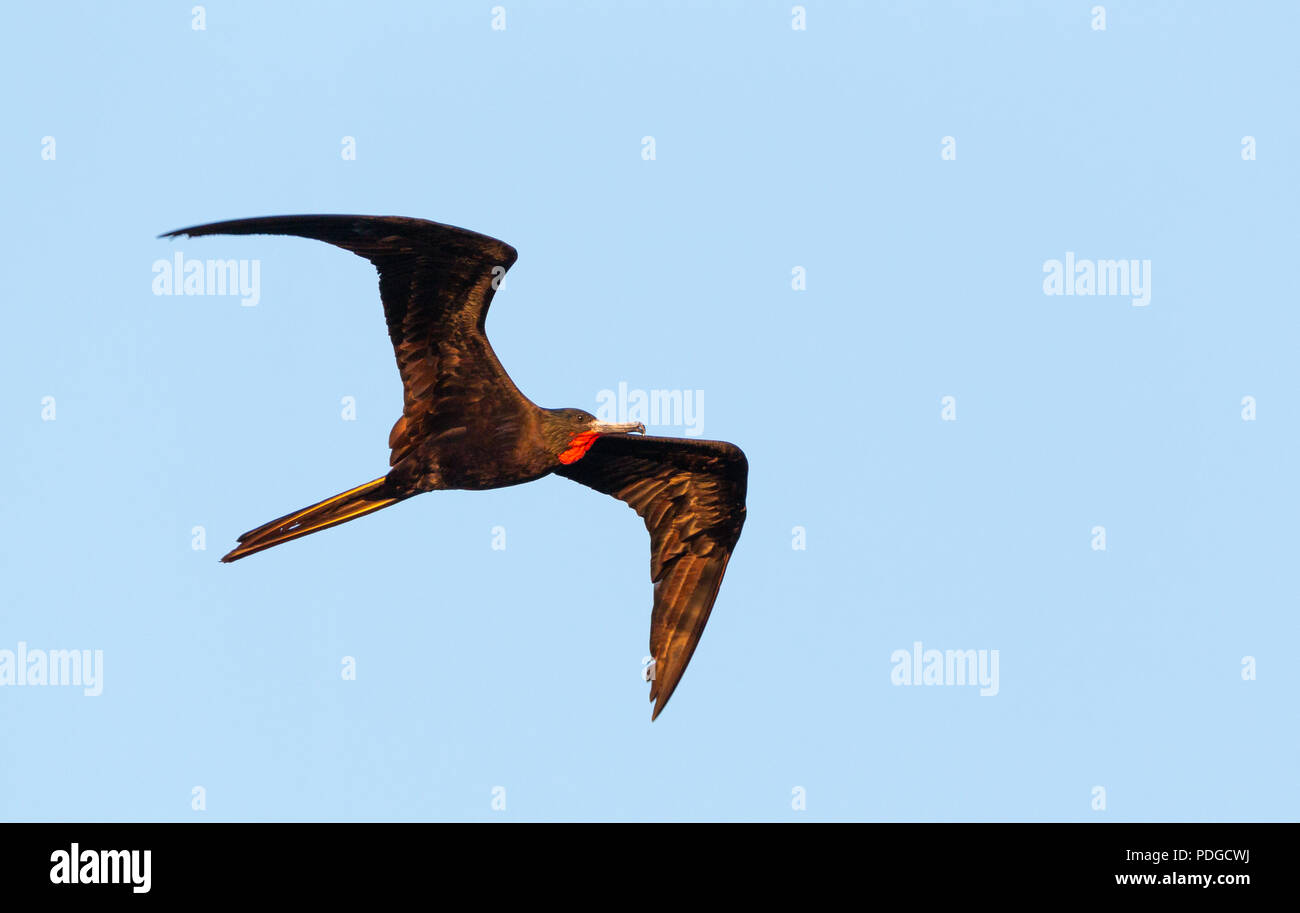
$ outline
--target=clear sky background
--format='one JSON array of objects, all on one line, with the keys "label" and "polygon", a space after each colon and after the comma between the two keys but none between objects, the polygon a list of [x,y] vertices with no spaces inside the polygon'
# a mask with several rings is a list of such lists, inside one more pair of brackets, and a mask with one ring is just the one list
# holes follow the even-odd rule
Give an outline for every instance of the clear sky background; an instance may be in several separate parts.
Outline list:
[{"label": "clear sky background", "polygon": [[[1092,2],[807,3],[806,31],[791,29],[791,3],[504,3],[505,31],[482,3],[206,3],[206,30],[193,30],[191,4],[7,4],[2,17],[4,328],[0,366],[4,485],[0,498],[0,648],[103,650],[103,695],[68,687],[0,687],[0,819],[109,820],[1294,820],[1297,816],[1297,421],[1297,5],[1106,2],[1106,30],[1093,29]],[[703,390],[705,436],[737,442],[750,458],[749,518],[700,648],[666,712],[652,725],[641,669],[649,623],[648,534],[626,506],[558,478],[491,493],[436,493],[228,566],[217,561],[242,531],[382,474],[402,395],[370,265],[324,243],[267,237],[158,241],[158,233],[210,220],[298,212],[398,213],[460,225],[507,240],[521,253],[487,321],[493,345],[520,388],[541,405],[595,408],[600,389]],[[175,255],[260,260],[261,298],[154,296],[152,264]],[[1044,262],[1077,257],[1151,260],[1151,300],[1044,295]],[[893,652],[923,648],[999,651],[999,690],[892,685]]]}]

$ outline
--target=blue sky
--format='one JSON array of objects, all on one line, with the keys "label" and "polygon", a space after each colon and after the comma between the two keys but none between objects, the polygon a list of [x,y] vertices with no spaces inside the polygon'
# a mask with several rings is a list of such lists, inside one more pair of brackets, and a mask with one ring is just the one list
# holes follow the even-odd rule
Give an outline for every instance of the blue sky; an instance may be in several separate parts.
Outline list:
[{"label": "blue sky", "polygon": [[[0,649],[102,650],[102,694],[74,687],[0,686],[0,820],[1294,820],[1297,816],[1297,402],[1295,38],[1300,12],[1293,4],[1107,3],[1103,31],[1088,3],[806,3],[806,30],[792,29],[791,3],[505,3],[505,30],[492,29],[494,3],[207,3],[201,31],[188,4],[29,4],[5,9],[4,240],[8,303],[0,375],[6,487],[0,497]],[[504,239],[521,253],[487,321],[496,352],[534,402],[595,410],[602,389],[703,391],[703,435],[737,442],[750,458],[749,518],[703,641],[670,705],[653,725],[640,671],[651,609],[646,530],[625,506],[557,478],[490,493],[439,492],[225,567],[217,562],[241,531],[384,473],[401,391],[370,265],[328,245],[280,237],[157,240],[159,232],[216,219],[299,212],[396,213],[460,225]],[[153,264],[182,255],[259,261],[260,297],[153,295]],[[1149,262],[1150,298],[1045,295],[1044,264],[1066,258]],[[998,651],[997,695],[966,685],[898,686],[895,654],[921,649]]]}]

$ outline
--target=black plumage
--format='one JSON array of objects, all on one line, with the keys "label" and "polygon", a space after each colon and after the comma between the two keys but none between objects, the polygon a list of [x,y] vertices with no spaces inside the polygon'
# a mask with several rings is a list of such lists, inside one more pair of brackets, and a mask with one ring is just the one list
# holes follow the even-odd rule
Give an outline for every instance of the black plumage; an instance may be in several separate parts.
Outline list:
[{"label": "black plumage", "polygon": [[501,278],[518,257],[513,247],[487,236],[430,221],[396,217],[301,215],[225,221],[169,232],[165,237],[223,234],[282,234],[321,240],[369,259],[379,271],[380,293],[405,393],[403,412],[390,433],[390,471],[384,476],[248,531],[222,560],[228,562],[379,510],[419,493],[442,489],[490,489],[523,483],[555,473],[627,502],[644,520],[651,537],[651,577],[654,587],[650,645],[655,667],[650,694],[656,718],[672,694],[697,646],[745,519],[747,461],[737,446],[723,442],[643,436],[640,424],[605,424],[581,409],[544,409],[520,393],[494,354],[485,334],[485,316]]}]

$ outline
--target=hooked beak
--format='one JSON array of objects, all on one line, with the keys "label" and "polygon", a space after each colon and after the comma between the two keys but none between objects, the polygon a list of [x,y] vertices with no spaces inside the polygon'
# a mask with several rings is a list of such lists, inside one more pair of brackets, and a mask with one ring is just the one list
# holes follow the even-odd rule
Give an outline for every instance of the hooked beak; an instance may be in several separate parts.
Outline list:
[{"label": "hooked beak", "polygon": [[606,423],[595,420],[589,424],[590,430],[599,434],[620,433],[645,433],[645,426],[641,423]]}]

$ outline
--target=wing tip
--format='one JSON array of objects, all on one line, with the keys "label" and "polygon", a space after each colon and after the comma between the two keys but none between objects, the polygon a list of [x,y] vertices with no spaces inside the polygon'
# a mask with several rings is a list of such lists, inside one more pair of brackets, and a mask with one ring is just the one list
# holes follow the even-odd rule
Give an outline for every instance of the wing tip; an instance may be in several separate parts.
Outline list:
[{"label": "wing tip", "polygon": [[[243,219],[226,220],[195,225],[166,232],[157,236],[160,239],[172,239],[181,237],[192,238],[218,234],[256,234],[257,223],[268,222],[287,217],[255,217]],[[246,228],[252,228],[252,231],[240,231]]]},{"label": "wing tip", "polygon": [[289,235],[323,241],[351,249],[326,233],[325,229],[362,233],[410,228],[418,232],[432,231],[465,241],[470,241],[481,250],[488,253],[508,269],[518,260],[518,251],[505,241],[470,229],[420,218],[385,215],[308,214],[251,217],[205,223],[158,234],[158,239],[226,234],[246,235],[255,234]]},{"label": "wing tip", "polygon": [[157,236],[158,239],[173,239],[181,237],[192,238],[206,235],[223,233],[224,227],[248,220],[232,220],[228,222],[205,223],[165,232]]},{"label": "wing tip", "polygon": [[654,722],[663,711],[675,688],[675,684],[667,688],[662,688],[658,679],[653,679],[649,699],[650,701],[655,703],[652,713],[651,722]]}]

